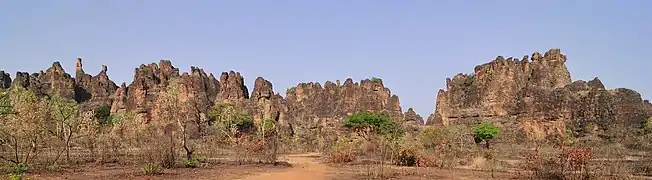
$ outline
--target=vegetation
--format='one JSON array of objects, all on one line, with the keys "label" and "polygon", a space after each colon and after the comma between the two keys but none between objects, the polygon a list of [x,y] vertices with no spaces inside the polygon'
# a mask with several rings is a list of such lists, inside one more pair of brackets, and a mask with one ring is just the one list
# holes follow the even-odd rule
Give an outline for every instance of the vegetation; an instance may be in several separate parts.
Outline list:
[{"label": "vegetation", "polygon": [[111,111],[111,106],[107,105],[109,104],[105,104],[99,107],[94,110],[94,118],[98,120],[100,123],[101,124],[110,124],[114,123],[111,121],[113,120],[111,116],[110,109]]},{"label": "vegetation", "polygon": [[371,140],[371,136],[375,135],[379,135],[384,136],[388,138],[395,139],[399,137],[404,133],[402,129],[399,128],[394,120],[393,120],[387,115],[380,113],[376,113],[368,111],[363,111],[354,114],[348,117],[343,123],[344,127],[348,128],[356,132],[361,137],[367,140]]},{"label": "vegetation", "polygon": [[485,146],[488,150],[490,147],[490,140],[498,136],[499,134],[499,130],[497,127],[490,123],[480,123],[474,130],[474,139],[476,143],[477,143],[485,142]]},{"label": "vegetation", "polygon": [[[578,136],[578,132],[584,133],[601,131],[596,124],[588,123],[564,127],[569,136],[560,136],[565,143],[554,143],[550,146],[544,141],[510,141],[510,131],[501,132],[496,124],[486,123],[470,126],[462,124],[450,125],[431,125],[421,128],[418,132],[404,131],[403,125],[385,113],[362,111],[352,114],[339,122],[343,131],[335,131],[324,127],[331,125],[333,121],[311,130],[313,137],[297,137],[291,126],[277,120],[274,116],[254,114],[241,104],[221,103],[209,108],[180,95],[187,90],[185,85],[173,79],[169,81],[164,92],[159,93],[151,114],[122,111],[111,113],[110,105],[103,105],[86,112],[81,112],[77,102],[56,95],[41,97],[26,89],[18,87],[0,93],[0,148],[0,158],[6,166],[5,178],[16,179],[27,178],[28,172],[51,171],[94,163],[98,164],[107,163],[131,165],[142,168],[142,173],[150,175],[162,174],[165,168],[183,168],[214,167],[235,160],[233,165],[260,164],[278,164],[278,154],[301,140],[319,144],[319,149],[297,149],[305,151],[323,151],[330,163],[342,164],[343,167],[364,166],[363,175],[368,178],[389,178],[396,175],[399,168],[389,168],[385,166],[415,166],[419,169],[432,169],[466,167],[498,174],[508,168],[526,170],[519,175],[535,179],[596,179],[600,177],[629,177],[633,174],[652,173],[648,151],[652,145],[651,140],[652,119],[648,118],[641,126],[633,125],[631,130],[643,132],[622,142],[610,139],[591,140],[592,136]],[[153,116],[149,122],[142,120],[145,115]],[[624,160],[628,156],[634,158],[628,162]],[[527,157],[513,161],[512,157]],[[501,123],[501,128],[512,128]],[[484,147],[473,145],[483,143]]]},{"label": "vegetation", "polygon": [[153,175],[160,174],[162,170],[160,165],[159,165],[155,163],[151,163],[144,165],[142,168],[142,172],[148,175]]},{"label": "vegetation", "polygon": [[369,79],[371,80],[369,81],[376,83],[382,82],[382,79],[377,77],[373,77]]}]

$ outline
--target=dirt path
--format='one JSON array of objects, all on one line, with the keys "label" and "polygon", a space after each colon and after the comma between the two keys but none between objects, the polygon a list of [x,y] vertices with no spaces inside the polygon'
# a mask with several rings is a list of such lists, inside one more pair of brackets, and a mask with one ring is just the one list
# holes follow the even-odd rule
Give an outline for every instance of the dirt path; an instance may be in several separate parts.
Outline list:
[{"label": "dirt path", "polygon": [[293,167],[287,170],[278,172],[271,172],[245,177],[240,180],[309,180],[323,180],[328,179],[326,173],[331,168],[326,165],[321,163],[317,158],[320,155],[316,153],[311,153],[307,154],[291,155],[286,156],[289,163],[293,165]]}]

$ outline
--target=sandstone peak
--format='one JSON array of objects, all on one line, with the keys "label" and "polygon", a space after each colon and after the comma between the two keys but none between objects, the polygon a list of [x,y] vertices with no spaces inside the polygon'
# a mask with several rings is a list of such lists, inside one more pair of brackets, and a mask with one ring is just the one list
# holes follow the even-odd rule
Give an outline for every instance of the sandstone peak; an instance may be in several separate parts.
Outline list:
[{"label": "sandstone peak", "polygon": [[263,98],[267,99],[271,98],[272,95],[274,95],[272,83],[270,81],[266,80],[262,77],[257,77],[254,83],[254,86],[253,91],[251,95],[251,99],[257,100]]},{"label": "sandstone peak", "polygon": [[10,87],[12,82],[12,80],[9,74],[4,71],[0,71],[0,89],[6,89]]},{"label": "sandstone peak", "polygon": [[102,66],[101,64],[101,69],[100,74],[106,74],[108,70],[108,67],[107,66],[103,64]]},{"label": "sandstone peak", "polygon": [[244,100],[249,98],[249,93],[247,88],[244,83],[244,78],[239,72],[232,71],[226,72],[222,72],[219,82],[220,91],[219,91],[216,102],[228,102]]},{"label": "sandstone peak", "polygon": [[[537,52],[533,53],[529,64],[527,55],[521,60],[509,58],[505,59],[501,56],[490,62],[475,67],[473,74],[469,75],[460,73],[451,78],[446,78],[446,89],[439,90],[436,103],[435,113],[431,114],[428,119],[428,124],[437,123],[447,124],[468,123],[481,119],[510,119],[516,122],[529,124],[519,127],[527,134],[540,136],[539,132],[553,133],[562,128],[554,124],[569,121],[591,121],[603,126],[606,120],[626,119],[630,122],[638,122],[645,113],[641,109],[643,102],[638,93],[627,89],[605,90],[603,83],[597,77],[588,82],[582,81],[571,82],[570,75],[565,65],[566,57],[559,49],[550,49],[543,56]],[[531,123],[546,124],[534,127]]]},{"label": "sandstone peak", "polygon": [[77,58],[76,63],[76,74],[81,74],[79,73],[83,74],[84,73],[83,68],[82,62],[82,58]]}]

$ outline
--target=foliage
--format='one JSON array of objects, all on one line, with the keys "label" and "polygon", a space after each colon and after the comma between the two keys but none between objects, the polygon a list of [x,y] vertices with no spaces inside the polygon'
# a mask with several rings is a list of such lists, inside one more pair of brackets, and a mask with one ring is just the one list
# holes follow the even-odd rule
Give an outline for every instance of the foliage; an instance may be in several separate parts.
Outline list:
[{"label": "foliage", "polygon": [[25,174],[10,173],[8,176],[10,180],[19,180],[28,179],[23,175]]},{"label": "foliage", "polygon": [[403,135],[403,130],[399,128],[394,120],[390,117],[384,114],[367,111],[362,111],[349,116],[343,123],[344,127],[351,129],[355,131],[361,135],[364,139],[370,140],[369,135],[374,134],[383,136],[391,139],[395,139]]},{"label": "foliage", "polygon": [[20,174],[26,173],[30,168],[31,167],[27,164],[23,163],[19,163],[15,164],[10,164],[8,168],[11,173]]},{"label": "foliage", "polygon": [[458,165],[466,160],[471,153],[469,150],[474,146],[468,148],[467,144],[473,144],[473,138],[470,133],[471,131],[466,125],[457,125],[443,126],[433,125],[424,129],[418,134],[417,139],[423,149],[424,153],[419,158],[419,166],[434,167],[450,167]]},{"label": "foliage", "polygon": [[0,159],[8,161],[15,164],[22,163],[27,163],[37,156],[41,150],[39,145],[45,143],[45,128],[49,123],[46,122],[46,118],[48,109],[46,103],[38,100],[34,93],[23,88],[15,86],[11,88],[8,95],[12,109],[12,113],[0,116],[4,123],[0,127]]},{"label": "foliage", "polygon": [[328,154],[329,161],[333,163],[347,163],[352,162],[356,160],[355,145],[352,141],[351,139],[345,137],[343,138],[339,138],[331,148],[330,152]]},{"label": "foliage", "polygon": [[644,120],[642,126],[643,134],[648,134],[652,132],[652,117],[648,117],[648,118]]},{"label": "foliage", "polygon": [[373,77],[369,79],[371,80],[369,81],[376,83],[382,82],[382,79],[377,77]]},{"label": "foliage", "polygon": [[[80,134],[81,127],[83,122],[79,116],[78,107],[77,103],[73,100],[64,98],[57,95],[53,95],[49,100],[50,114],[53,120],[54,120],[53,125],[48,128],[48,132],[59,140],[65,144],[64,148],[66,155],[66,160],[69,161],[70,159],[70,151],[72,144],[73,139],[76,139],[83,135]],[[55,161],[59,159],[57,158]]]},{"label": "foliage", "polygon": [[287,88],[286,91],[287,92],[296,92],[296,87],[289,87],[291,88]]},{"label": "foliage", "polygon": [[152,175],[161,174],[162,170],[162,169],[160,165],[155,163],[149,163],[145,165],[141,168],[142,172],[148,175]]},{"label": "foliage", "polygon": [[12,108],[10,99],[9,98],[8,92],[4,92],[0,91],[0,115],[4,115],[9,114],[12,112]]},{"label": "foliage", "polygon": [[419,144],[413,143],[404,139],[400,145],[399,151],[398,152],[396,161],[396,165],[403,166],[414,166],[418,164],[419,162],[420,157],[423,155],[421,151],[422,147]]},{"label": "foliage", "polygon": [[467,75],[465,81],[464,79],[464,84],[466,85],[470,85],[473,84],[475,75],[474,73],[469,73],[471,74]]},{"label": "foliage", "polygon": [[196,157],[191,157],[193,158],[184,160],[184,167],[189,168],[195,168],[199,167],[200,163],[201,163],[200,159]]},{"label": "foliage", "polygon": [[113,120],[110,113],[111,107],[107,104],[105,104],[99,107],[94,110],[94,116],[100,123],[101,124],[111,124],[113,123],[112,119]]},{"label": "foliage", "polygon": [[485,122],[478,125],[474,130],[474,139],[476,143],[479,143],[484,141],[486,143],[486,147],[489,148],[489,140],[490,140],[499,135],[499,130],[497,127],[490,123]]},{"label": "foliage", "polygon": [[228,131],[230,131],[232,135],[243,132],[247,131],[253,127],[253,118],[246,112],[242,111],[238,109],[232,104],[220,104],[215,107],[211,109],[208,115],[209,120],[215,124],[224,128]]}]

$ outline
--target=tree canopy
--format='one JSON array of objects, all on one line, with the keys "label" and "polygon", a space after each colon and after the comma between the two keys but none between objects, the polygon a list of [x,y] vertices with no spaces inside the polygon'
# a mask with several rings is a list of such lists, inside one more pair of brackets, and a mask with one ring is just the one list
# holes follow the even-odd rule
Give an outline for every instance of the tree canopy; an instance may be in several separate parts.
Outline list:
[{"label": "tree canopy", "polygon": [[394,137],[398,137],[402,135],[403,131],[399,128],[394,120],[386,114],[367,111],[362,111],[349,116],[343,123],[344,127],[349,128],[355,131],[362,133],[363,136],[367,136],[371,133],[384,136]]}]

